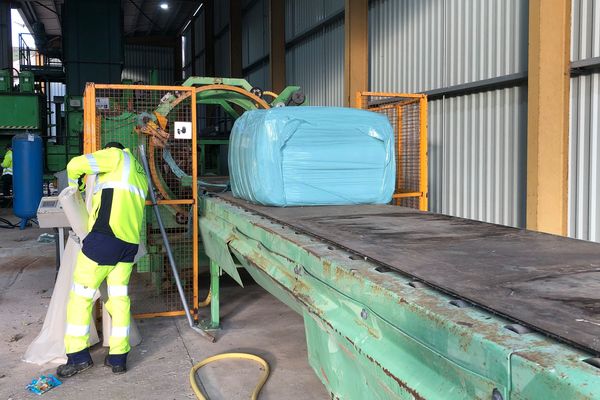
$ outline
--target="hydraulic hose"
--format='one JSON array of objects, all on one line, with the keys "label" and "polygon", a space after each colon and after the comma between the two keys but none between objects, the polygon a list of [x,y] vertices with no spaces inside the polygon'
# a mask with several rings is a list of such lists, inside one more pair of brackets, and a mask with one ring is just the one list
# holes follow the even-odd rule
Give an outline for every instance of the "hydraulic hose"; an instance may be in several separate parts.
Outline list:
[{"label": "hydraulic hose", "polygon": [[208,364],[217,361],[225,359],[242,359],[254,361],[262,366],[264,369],[260,379],[252,393],[251,400],[257,400],[259,394],[261,390],[268,378],[270,373],[270,368],[268,363],[262,358],[252,354],[244,353],[224,353],[209,357],[194,365],[190,371],[190,384],[198,400],[207,400],[199,388],[196,379],[196,373],[199,369]]}]

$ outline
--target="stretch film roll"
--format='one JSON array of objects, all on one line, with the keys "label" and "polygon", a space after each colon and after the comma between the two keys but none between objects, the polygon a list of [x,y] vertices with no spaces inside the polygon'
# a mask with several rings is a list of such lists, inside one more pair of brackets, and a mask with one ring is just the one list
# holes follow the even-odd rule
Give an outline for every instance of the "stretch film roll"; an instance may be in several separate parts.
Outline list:
[{"label": "stretch film roll", "polygon": [[89,216],[83,199],[77,188],[73,187],[67,187],[58,196],[60,203],[73,230],[82,241],[88,233],[88,218]]}]

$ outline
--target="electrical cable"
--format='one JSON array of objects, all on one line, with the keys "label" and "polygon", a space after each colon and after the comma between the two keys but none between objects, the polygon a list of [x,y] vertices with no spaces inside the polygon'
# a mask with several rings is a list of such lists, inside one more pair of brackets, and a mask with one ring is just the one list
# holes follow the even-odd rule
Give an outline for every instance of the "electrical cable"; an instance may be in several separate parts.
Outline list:
[{"label": "electrical cable", "polygon": [[18,224],[14,224],[12,223],[8,220],[4,218],[0,217],[0,228],[9,229],[17,228]]},{"label": "electrical cable", "polygon": [[208,400],[203,394],[199,388],[196,379],[196,373],[199,369],[208,364],[217,361],[225,359],[242,359],[254,361],[259,364],[265,369],[259,381],[252,392],[251,400],[257,400],[258,395],[268,378],[270,373],[270,368],[268,363],[260,357],[252,354],[244,353],[224,353],[209,357],[194,365],[190,371],[190,384],[198,400]]}]

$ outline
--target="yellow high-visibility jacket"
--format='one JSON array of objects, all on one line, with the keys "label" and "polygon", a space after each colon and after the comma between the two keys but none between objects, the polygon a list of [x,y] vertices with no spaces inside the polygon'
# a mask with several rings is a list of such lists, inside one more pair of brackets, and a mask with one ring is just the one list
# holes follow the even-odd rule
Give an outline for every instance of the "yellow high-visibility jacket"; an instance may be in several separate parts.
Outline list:
[{"label": "yellow high-visibility jacket", "polygon": [[91,231],[110,235],[131,244],[139,244],[146,196],[148,188],[146,177],[143,168],[131,153],[129,149],[107,148],[93,153],[75,157],[67,164],[67,171],[69,186],[77,187],[79,178],[86,174],[97,174],[92,203],[92,211],[89,216],[88,225]]},{"label": "yellow high-visibility jacket", "polygon": [[12,152],[12,150],[7,150],[5,154],[5,156],[1,164],[0,165],[3,169],[2,175],[8,175],[8,174],[12,175],[13,171]]}]

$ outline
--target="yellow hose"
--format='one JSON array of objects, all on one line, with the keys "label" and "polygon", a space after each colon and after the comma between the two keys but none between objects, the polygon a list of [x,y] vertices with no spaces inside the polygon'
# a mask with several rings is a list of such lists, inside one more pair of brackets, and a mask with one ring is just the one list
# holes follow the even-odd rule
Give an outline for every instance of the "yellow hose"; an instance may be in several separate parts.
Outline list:
[{"label": "yellow hose", "polygon": [[209,291],[205,299],[201,302],[199,302],[198,307],[204,307],[208,306],[211,302],[212,297],[212,293],[209,289]]},{"label": "yellow hose", "polygon": [[261,365],[264,369],[263,373],[251,396],[251,400],[257,400],[259,393],[267,380],[270,373],[269,364],[263,359],[255,355],[246,353],[222,353],[205,359],[193,366],[190,372],[190,383],[195,394],[199,400],[207,400],[207,398],[203,395],[196,382],[196,373],[199,369],[208,364],[217,361],[225,359],[243,359],[255,361]]}]

